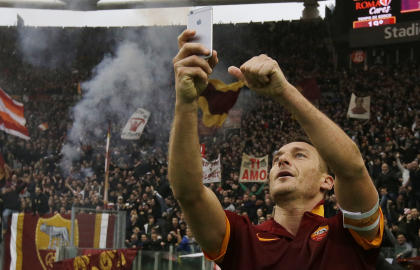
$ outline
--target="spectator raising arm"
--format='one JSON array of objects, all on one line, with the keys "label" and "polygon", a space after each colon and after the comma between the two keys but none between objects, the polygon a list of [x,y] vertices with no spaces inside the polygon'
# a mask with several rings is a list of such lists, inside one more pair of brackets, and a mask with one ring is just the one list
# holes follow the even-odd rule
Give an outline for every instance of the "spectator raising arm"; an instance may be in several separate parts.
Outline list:
[{"label": "spectator raising arm", "polygon": [[413,249],[411,245],[412,244],[407,243],[406,240],[405,235],[401,233],[397,235],[399,236],[397,240],[394,235],[387,225],[384,229],[384,230],[391,242],[394,246],[394,257],[395,259],[402,258],[406,258],[411,257]]},{"label": "spectator raising arm", "polygon": [[225,233],[225,215],[221,205],[214,193],[202,184],[202,165],[198,135],[197,122],[197,102],[199,93],[205,89],[208,81],[208,77],[218,60],[214,50],[212,58],[207,61],[198,55],[208,54],[208,50],[198,43],[186,43],[195,36],[195,31],[187,30],[178,37],[179,52],[173,60],[175,72],[176,94],[175,115],[170,139],[169,152],[169,164],[168,171],[170,183],[175,197],[178,201],[185,215],[186,220],[194,235],[204,251],[211,255],[219,252]]},{"label": "spectator raising arm", "polygon": [[402,186],[405,187],[407,186],[409,182],[410,174],[409,170],[404,167],[401,163],[400,159],[400,155],[398,152],[395,157],[397,162],[397,165],[402,175],[403,183],[402,181]]}]

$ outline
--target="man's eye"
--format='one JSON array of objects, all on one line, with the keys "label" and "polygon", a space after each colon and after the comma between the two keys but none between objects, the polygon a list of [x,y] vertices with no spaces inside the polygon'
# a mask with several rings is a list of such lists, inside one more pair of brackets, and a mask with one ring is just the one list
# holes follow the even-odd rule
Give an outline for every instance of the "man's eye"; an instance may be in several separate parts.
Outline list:
[{"label": "man's eye", "polygon": [[297,152],[296,157],[301,158],[302,157],[306,157],[306,155],[302,153],[298,153]]}]

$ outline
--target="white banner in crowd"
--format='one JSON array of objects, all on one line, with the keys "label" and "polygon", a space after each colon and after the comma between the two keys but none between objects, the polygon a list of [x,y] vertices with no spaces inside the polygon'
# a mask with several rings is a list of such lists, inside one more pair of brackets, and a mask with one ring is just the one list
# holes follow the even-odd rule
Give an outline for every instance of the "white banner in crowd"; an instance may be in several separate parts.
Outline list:
[{"label": "white banner in crowd", "polygon": [[208,183],[221,182],[221,171],[220,154],[217,159],[212,161],[207,161],[206,159],[202,158],[203,166],[203,183]]},{"label": "white banner in crowd", "polygon": [[122,131],[121,137],[122,139],[131,140],[135,140],[139,139],[150,116],[150,112],[144,109],[140,108],[138,108],[134,114],[133,112],[133,114],[128,121]]},{"label": "white banner in crowd", "polygon": [[352,93],[347,114],[347,116],[351,118],[362,119],[370,119],[370,96],[362,97],[358,97]]},{"label": "white banner in crowd", "polygon": [[244,153],[243,153],[242,157],[242,161],[239,182],[258,182],[265,183],[268,179],[268,155],[261,157],[256,157],[250,156]]}]

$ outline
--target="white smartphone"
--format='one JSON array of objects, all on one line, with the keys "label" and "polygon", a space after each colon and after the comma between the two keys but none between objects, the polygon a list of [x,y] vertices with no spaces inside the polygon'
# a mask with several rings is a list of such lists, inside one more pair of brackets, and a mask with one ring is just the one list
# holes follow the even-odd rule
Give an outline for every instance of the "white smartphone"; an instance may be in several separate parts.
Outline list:
[{"label": "white smartphone", "polygon": [[192,29],[196,31],[196,34],[194,39],[189,42],[195,42],[200,43],[208,49],[210,50],[210,54],[203,56],[206,59],[211,57],[213,48],[212,46],[213,40],[213,11],[212,7],[205,7],[196,9],[189,12],[188,16],[188,20],[187,29]]}]

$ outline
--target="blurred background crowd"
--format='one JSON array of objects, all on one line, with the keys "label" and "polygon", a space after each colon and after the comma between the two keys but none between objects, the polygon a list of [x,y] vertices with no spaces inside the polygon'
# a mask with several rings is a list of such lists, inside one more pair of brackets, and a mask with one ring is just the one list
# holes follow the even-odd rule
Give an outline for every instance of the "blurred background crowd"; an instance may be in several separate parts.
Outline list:
[{"label": "blurred background crowd", "polygon": [[[398,258],[416,256],[420,247],[420,101],[420,66],[418,60],[401,59],[398,63],[387,62],[385,57],[367,65],[357,66],[337,65],[337,54],[329,37],[328,25],[324,22],[297,22],[255,23],[243,25],[215,25],[215,46],[221,59],[230,65],[239,65],[254,55],[265,53],[277,60],[291,83],[298,85],[306,78],[315,78],[320,91],[313,103],[338,124],[358,145],[379,195],[386,222],[383,246],[387,256]],[[60,35],[55,41],[61,59],[53,68],[28,62],[19,46],[20,31],[15,28],[0,28],[0,87],[14,97],[24,103],[27,126],[31,137],[28,141],[0,132],[0,150],[9,172],[1,181],[2,224],[5,230],[8,215],[16,211],[45,215],[58,213],[69,214],[72,206],[102,209],[104,196],[104,164],[106,127],[102,127],[104,136],[101,140],[80,144],[77,149],[79,156],[72,160],[71,170],[66,172],[61,167],[62,148],[72,124],[72,107],[83,98],[83,89],[78,90],[79,83],[89,80],[96,65],[108,54],[112,54],[124,31],[143,32],[143,28],[127,30],[121,28],[41,29],[25,27],[25,31],[34,34]],[[121,123],[113,123],[112,133],[109,201],[114,209],[127,211],[126,247],[140,247],[145,250],[168,250],[171,244],[179,251],[191,252],[199,250],[185,222],[182,212],[173,197],[167,178],[167,150],[174,99],[173,70],[169,63],[167,67],[168,78],[159,78],[167,83],[169,89],[153,89],[167,94],[169,101],[163,105],[161,99],[151,100],[157,105],[139,141],[125,141],[120,139]],[[273,203],[266,184],[239,183],[242,152],[259,157],[272,153],[291,138],[303,133],[295,120],[278,104],[243,89],[235,108],[242,112],[240,127],[233,129],[213,129],[200,133],[200,139],[206,148],[205,159],[212,160],[221,155],[222,182],[209,184],[225,209],[247,216],[255,225],[271,218]],[[371,116],[369,120],[359,120],[346,117],[351,93],[371,97]],[[334,215],[339,209],[332,192],[325,199],[326,216]],[[182,32],[182,27],[162,27],[162,31]],[[45,131],[37,127],[44,122],[49,126]],[[46,58],[45,63],[51,63],[51,59]],[[214,76],[223,76],[221,71]]]}]

